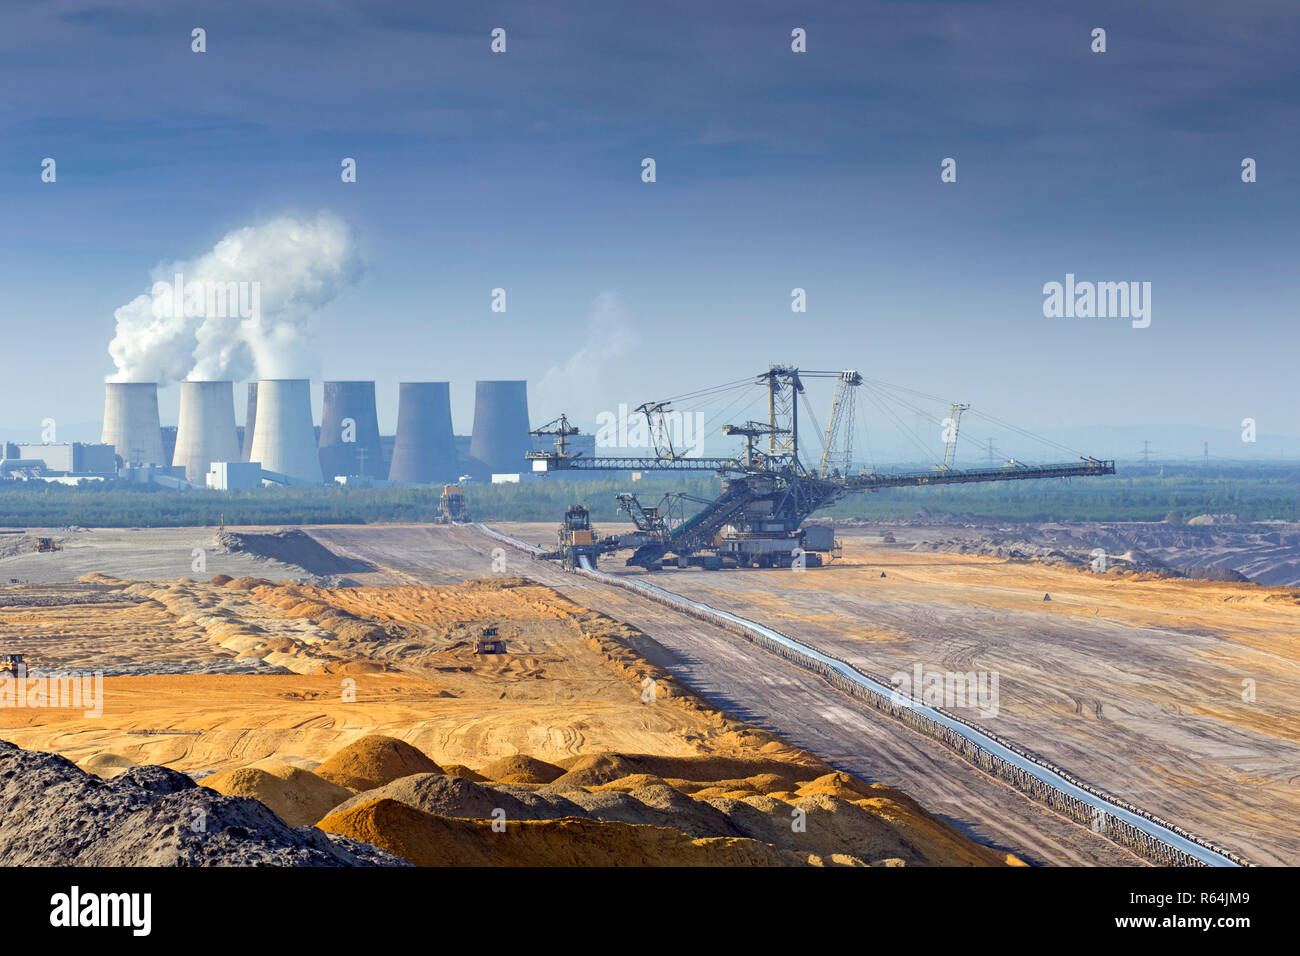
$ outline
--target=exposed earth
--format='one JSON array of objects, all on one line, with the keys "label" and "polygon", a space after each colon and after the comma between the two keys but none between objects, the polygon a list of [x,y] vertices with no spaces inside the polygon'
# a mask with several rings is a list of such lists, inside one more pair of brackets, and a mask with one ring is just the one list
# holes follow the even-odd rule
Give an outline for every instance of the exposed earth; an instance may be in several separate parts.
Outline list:
[{"label": "exposed earth", "polygon": [[[65,533],[63,551],[0,556],[0,651],[25,653],[38,671],[103,670],[103,713],[0,708],[0,739],[55,752],[109,775],[134,764],[159,764],[259,799],[300,826],[331,817],[337,833],[372,835],[400,823],[409,836],[378,843],[416,862],[475,862],[489,834],[491,818],[452,811],[523,800],[506,813],[512,835],[548,829],[543,843],[519,844],[508,860],[527,863],[544,844],[556,859],[598,841],[522,797],[554,785],[586,758],[615,762],[615,775],[545,798],[575,818],[654,828],[681,798],[713,823],[700,829],[688,813],[670,838],[610,837],[628,859],[698,862],[697,840],[758,840],[763,862],[926,863],[1031,861],[1136,865],[1134,856],[1005,788],[935,743],[868,711],[812,675],[773,663],[774,659],[731,634],[498,547],[474,528],[366,527],[309,528],[310,537],[231,528],[223,541],[210,530],[81,531]],[[1300,861],[1293,768],[1300,764],[1295,635],[1300,632],[1300,592],[1246,583],[1136,574],[1117,562],[1098,575],[1076,561],[1047,562],[933,550],[955,534],[927,525],[841,530],[845,558],[824,569],[661,572],[660,585],[778,627],[878,674],[916,667],[998,673],[997,715],[971,718],[1086,779],[1264,864]],[[784,828],[773,829],[833,773],[840,806],[830,818],[870,831],[858,803],[878,797],[914,809],[930,842],[907,838],[915,853],[889,851],[887,843],[783,842]],[[409,743],[435,767],[408,767],[399,793],[346,777],[302,777],[374,733]],[[798,769],[755,782],[769,771],[721,775],[708,761],[773,761]],[[472,639],[489,622],[507,641],[507,655],[474,655]],[[709,843],[717,861],[759,860],[759,850]],[[525,540],[550,543],[553,525],[499,526]],[[449,857],[429,850],[454,833],[465,845]],[[688,773],[643,762],[701,759]],[[424,818],[487,821],[488,830]],[[204,550],[204,573],[191,570],[194,547]],[[492,796],[445,779],[495,788]]]}]

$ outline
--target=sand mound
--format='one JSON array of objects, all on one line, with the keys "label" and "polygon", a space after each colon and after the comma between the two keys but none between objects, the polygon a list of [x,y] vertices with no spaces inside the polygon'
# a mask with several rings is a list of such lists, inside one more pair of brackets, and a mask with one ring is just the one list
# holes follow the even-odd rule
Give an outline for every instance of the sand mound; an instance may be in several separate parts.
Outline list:
[{"label": "sand mound", "polygon": [[249,797],[258,800],[291,826],[302,826],[314,824],[341,803],[351,798],[351,792],[306,770],[286,764],[259,767],[247,767],[219,772],[202,779],[201,785],[227,796]]},{"label": "sand mound", "polygon": [[442,769],[424,754],[401,740],[381,735],[368,735],[356,741],[334,754],[317,768],[317,775],[330,782],[357,792],[375,789],[403,777],[420,773],[442,773]]},{"label": "sand mound", "polygon": [[381,661],[329,661],[319,666],[312,672],[314,676],[327,675],[365,675],[389,673],[396,673],[398,669]]},{"label": "sand mound", "polygon": [[351,797],[333,809],[336,814],[382,799],[391,799],[424,812],[446,817],[492,820],[503,811],[507,820],[546,820],[569,815],[586,816],[582,808],[566,799],[546,799],[522,789],[507,791],[486,786],[463,778],[437,773],[409,775],[386,785]]},{"label": "sand mound", "polygon": [[295,767],[314,772],[320,765],[320,761],[289,754],[277,754],[254,762],[247,766],[263,769],[278,775],[284,766]]},{"label": "sand mound", "polygon": [[479,772],[484,779],[506,783],[549,784],[566,773],[565,769],[525,754],[517,754],[512,756],[499,759],[482,768]]},{"label": "sand mound", "polygon": [[495,832],[490,821],[453,819],[424,813],[394,800],[382,799],[329,816],[318,825],[324,831],[373,844],[421,866],[767,866],[819,864],[824,861],[805,854],[784,853],[752,840],[732,838],[694,839],[673,829],[573,819],[543,822],[506,822],[503,832]]},{"label": "sand mound", "polygon": [[870,862],[872,866],[927,865],[958,866],[1019,865],[1018,859],[976,843],[923,811],[881,796],[853,801],[823,792],[781,800],[771,796],[753,796],[742,799],[712,798],[706,802],[727,818],[740,835],[770,844],[779,850],[825,855],[844,853]]},{"label": "sand mound", "polygon": [[106,780],[113,779],[125,771],[139,765],[134,761],[117,754],[109,752],[100,752],[82,759],[76,764],[79,768],[88,773]]},{"label": "sand mound", "polygon": [[871,786],[858,778],[844,772],[836,772],[821,776],[809,782],[800,784],[796,792],[801,796],[828,795],[851,801],[859,800],[865,797],[879,796],[871,790]]},{"label": "sand mound", "polygon": [[650,786],[666,785],[666,781],[656,775],[643,773],[636,773],[601,785],[591,789],[600,790],[613,790],[625,792],[630,792],[639,788]]},{"label": "sand mound", "polygon": [[558,763],[567,772],[550,784],[555,790],[576,787],[595,787],[615,782],[622,778],[640,774],[661,778],[705,783],[742,779],[764,774],[771,774],[792,785],[797,780],[806,780],[826,773],[831,769],[822,763],[804,764],[772,759],[710,756],[686,756],[682,757],[604,752],[564,759]]},{"label": "sand mound", "polygon": [[697,838],[714,837],[736,837],[744,835],[723,814],[706,802],[694,800],[663,784],[640,788],[630,793],[608,790],[593,792],[575,791],[566,795],[591,817],[602,821],[673,828]]},{"label": "sand mound", "polygon": [[465,766],[457,764],[448,764],[443,767],[444,773],[448,775],[462,778],[476,782],[486,782],[486,778],[477,772]]},{"label": "sand mound", "polygon": [[78,582],[111,586],[119,586],[127,583],[119,578],[98,572],[90,572],[76,579]]},{"label": "sand mound", "polygon": [[227,581],[222,587],[233,590],[253,591],[255,589],[261,587],[274,587],[273,582],[267,579],[244,576],[236,579]]}]

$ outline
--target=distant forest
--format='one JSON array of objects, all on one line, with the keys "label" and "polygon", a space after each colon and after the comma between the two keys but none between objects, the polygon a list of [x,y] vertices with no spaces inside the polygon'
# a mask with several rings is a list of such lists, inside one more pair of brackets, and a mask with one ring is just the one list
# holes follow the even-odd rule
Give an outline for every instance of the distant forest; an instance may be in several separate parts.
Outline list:
[{"label": "distant forest", "polygon": [[[899,519],[924,511],[934,514],[970,514],[1021,521],[1183,521],[1203,513],[1233,513],[1243,520],[1300,520],[1300,466],[1207,466],[1124,468],[1116,477],[978,484],[902,489],[850,496],[821,514],[827,517]],[[61,527],[70,525],[120,527],[236,525],[419,523],[433,520],[441,487],[367,488],[336,486],[228,491],[172,491],[123,482],[85,483],[77,487],[39,483],[7,482],[0,486],[0,527]],[[721,488],[716,477],[675,479],[654,477],[636,481],[615,478],[586,482],[543,480],[516,485],[465,485],[464,492],[472,518],[485,521],[559,521],[565,508],[574,503],[587,505],[596,521],[627,520],[615,501],[616,492],[634,491],[644,505],[658,504],[665,493],[684,493],[699,499],[715,496]],[[699,504],[686,499],[675,506],[689,515]]]}]

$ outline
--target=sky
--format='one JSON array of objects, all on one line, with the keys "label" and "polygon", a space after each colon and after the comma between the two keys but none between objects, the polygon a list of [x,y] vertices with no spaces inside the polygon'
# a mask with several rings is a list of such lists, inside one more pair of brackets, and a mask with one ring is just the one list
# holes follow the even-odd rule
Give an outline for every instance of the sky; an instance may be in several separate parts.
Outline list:
[{"label": "sky", "polygon": [[[118,309],[149,290],[159,264],[202,257],[229,233],[286,217],[335,216],[351,230],[363,269],[311,315],[301,360],[318,388],[320,379],[377,379],[381,430],[394,429],[399,381],[450,380],[456,431],[469,432],[475,379],[528,379],[531,417],[537,425],[565,412],[589,428],[598,412],[737,380],[778,362],[819,369],[860,368],[866,376],[971,405],[1030,430],[1105,440],[1102,426],[1184,425],[1228,438],[1253,417],[1260,449],[1299,434],[1297,226],[1300,222],[1300,6],[1273,1],[1157,0],[1148,3],[926,2],[494,3],[6,2],[0,8],[0,429],[98,420]],[[1150,283],[1150,320],[1044,316],[1044,284],[1077,281]],[[1087,449],[1105,458],[1133,454],[1133,432],[1115,432],[1124,447]],[[163,423],[176,421],[176,388],[160,395]],[[943,159],[956,159],[956,182],[940,181]],[[56,159],[57,181],[41,181],[43,158]],[[193,28],[206,30],[206,53],[191,51]],[[341,180],[343,158],[356,159],[356,183]],[[1256,160],[1257,182],[1242,182],[1243,158]],[[493,29],[505,29],[506,52],[491,52]],[[806,30],[806,53],[791,50],[793,29]],[[506,290],[506,312],[491,311],[495,288]],[[791,311],[794,288],[805,290],[806,312]],[[655,159],[656,182],[642,181],[644,158]],[[1106,30],[1106,52],[1092,52],[1096,27]]]}]

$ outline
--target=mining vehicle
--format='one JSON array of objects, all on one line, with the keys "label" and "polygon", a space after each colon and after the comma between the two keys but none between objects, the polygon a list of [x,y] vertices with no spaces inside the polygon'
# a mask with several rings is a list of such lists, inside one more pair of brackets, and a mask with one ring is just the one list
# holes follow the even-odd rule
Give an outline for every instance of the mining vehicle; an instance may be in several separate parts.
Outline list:
[{"label": "mining vehicle", "polygon": [[439,503],[438,514],[434,521],[439,524],[455,524],[468,523],[470,520],[460,485],[444,484]]},{"label": "mining vehicle", "polygon": [[498,628],[495,626],[483,627],[480,637],[475,640],[474,652],[476,655],[489,654],[504,654],[506,650],[505,640],[498,636]]},{"label": "mining vehicle", "polygon": [[[928,470],[899,473],[851,472],[855,393],[867,382],[858,371],[809,371],[786,365],[773,365],[755,377],[690,393],[673,400],[645,403],[635,411],[645,418],[654,453],[638,456],[592,456],[569,453],[568,439],[579,431],[563,416],[529,433],[555,437],[555,450],[528,452],[535,473],[567,470],[642,473],[712,472],[722,480],[722,493],[711,500],[676,494],[676,502],[693,501],[703,505],[696,513],[673,523],[661,507],[645,508],[630,494],[619,494],[619,504],[632,517],[636,532],[584,544],[600,553],[631,549],[627,564],[653,570],[662,567],[666,557],[679,567],[809,567],[823,564],[839,550],[833,536],[804,527],[805,518],[851,494],[875,492],[889,488],[1114,475],[1114,461],[1081,456],[1077,461],[1031,465],[1012,459],[991,468],[956,469],[956,446],[962,414],[971,406],[953,402],[942,433],[946,446],[943,461]],[[755,388],[769,411],[767,420],[725,425],[721,432],[744,439],[743,453],[732,457],[702,457],[674,444],[670,419],[673,401],[725,398],[739,388]],[[816,427],[816,419],[806,397],[804,379],[834,378],[835,388],[827,428],[814,428],[823,445],[817,466],[806,465],[800,456],[800,402]],[[573,566],[580,553],[572,536],[571,515],[566,513],[559,549],[540,555]],[[885,383],[871,383],[870,398],[879,405],[877,387]]]},{"label": "mining vehicle", "polygon": [[27,674],[27,667],[23,655],[17,654],[7,654],[0,658],[0,677],[25,678]]}]

